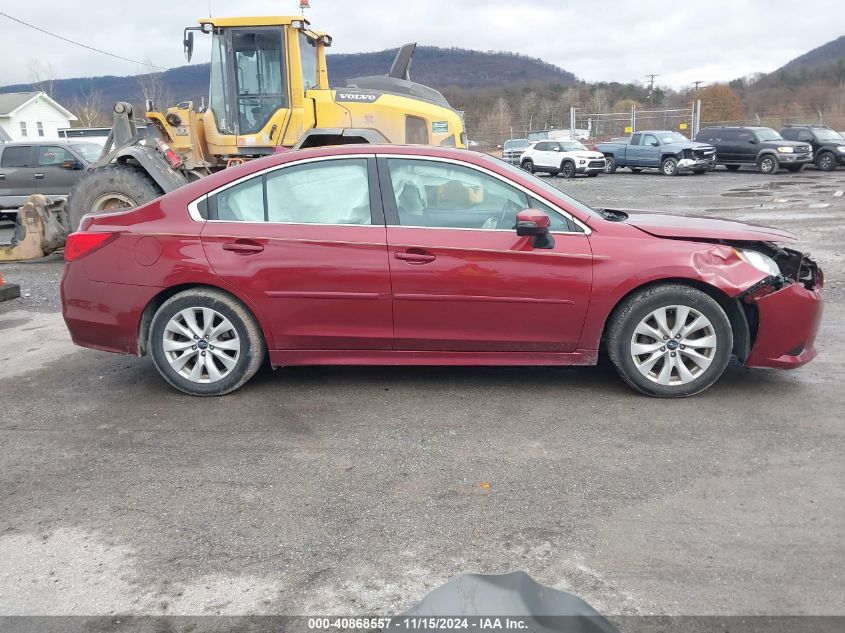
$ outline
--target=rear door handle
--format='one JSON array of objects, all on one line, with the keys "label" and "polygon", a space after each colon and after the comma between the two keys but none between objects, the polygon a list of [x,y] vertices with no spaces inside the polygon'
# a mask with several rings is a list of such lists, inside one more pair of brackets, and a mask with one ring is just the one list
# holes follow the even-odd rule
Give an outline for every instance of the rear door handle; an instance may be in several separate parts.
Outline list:
[{"label": "rear door handle", "polygon": [[0,180],[5,180],[6,176],[5,174],[0,174]]},{"label": "rear door handle", "polygon": [[42,179],[44,178],[44,174],[42,173],[35,173],[34,176],[37,179]]},{"label": "rear door handle", "polygon": [[431,262],[435,260],[437,257],[433,254],[425,252],[395,252],[393,257],[405,261],[410,264],[423,264]]},{"label": "rear door handle", "polygon": [[223,250],[233,252],[240,254],[254,254],[262,252],[264,250],[264,246],[255,242],[243,241],[234,242],[224,243],[222,246]]}]

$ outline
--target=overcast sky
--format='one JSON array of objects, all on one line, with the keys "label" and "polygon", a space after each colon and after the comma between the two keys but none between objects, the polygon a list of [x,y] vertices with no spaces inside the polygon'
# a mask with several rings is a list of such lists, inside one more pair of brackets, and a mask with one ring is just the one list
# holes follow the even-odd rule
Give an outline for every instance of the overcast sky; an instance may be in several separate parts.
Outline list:
[{"label": "overcast sky", "polygon": [[[751,73],[772,71],[796,56],[845,33],[845,0],[707,0],[703,2],[667,2],[663,0],[554,0],[311,0],[312,9],[305,11],[313,26],[334,36],[333,53],[377,51],[411,41],[437,46],[512,51],[549,61],[588,81],[645,81],[646,73],[659,73],[658,84],[679,87],[697,80],[708,82],[724,81]],[[24,2],[0,1],[0,11],[52,32],[128,58],[151,61],[166,68],[185,64],[181,49],[182,28],[209,14],[209,0],[147,0],[130,4],[122,0],[28,0]],[[112,74],[137,74],[139,66],[63,42],[0,16],[0,85],[29,82],[28,59],[35,57],[51,64],[58,78]],[[298,0],[211,0],[213,15],[271,15],[298,12]],[[193,63],[208,61],[207,37],[199,36]]]}]

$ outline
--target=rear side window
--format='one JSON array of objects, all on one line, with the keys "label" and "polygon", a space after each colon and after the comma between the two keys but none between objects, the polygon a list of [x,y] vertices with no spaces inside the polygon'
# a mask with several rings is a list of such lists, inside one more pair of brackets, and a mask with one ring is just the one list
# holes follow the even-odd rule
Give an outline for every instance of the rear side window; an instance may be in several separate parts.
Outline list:
[{"label": "rear side window", "polygon": [[225,221],[254,222],[265,221],[265,214],[263,180],[260,175],[233,186],[217,194],[216,198],[217,214],[217,219]]},{"label": "rear side window", "polygon": [[5,167],[24,167],[28,166],[31,153],[31,146],[13,146],[11,147],[7,147],[3,150],[2,159],[0,159],[0,166]]},{"label": "rear side window", "polygon": [[713,141],[716,137],[715,131],[711,129],[705,129],[700,132],[696,137],[696,141]]},{"label": "rear side window", "polygon": [[788,128],[783,130],[781,134],[784,139],[791,140],[796,140],[798,132],[797,130]]},{"label": "rear side window", "polygon": [[642,134],[635,134],[631,137],[630,144],[631,145],[640,145],[641,135]]},{"label": "rear side window", "polygon": [[722,141],[736,141],[739,137],[739,131],[732,129],[724,129],[719,134],[719,139]]}]

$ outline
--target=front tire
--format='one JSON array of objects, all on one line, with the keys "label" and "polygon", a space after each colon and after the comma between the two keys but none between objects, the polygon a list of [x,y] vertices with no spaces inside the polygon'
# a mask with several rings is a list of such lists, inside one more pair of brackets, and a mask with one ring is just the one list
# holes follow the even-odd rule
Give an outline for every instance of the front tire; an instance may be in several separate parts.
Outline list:
[{"label": "front tire", "polygon": [[709,295],[692,287],[674,284],[665,284],[644,289],[627,298],[617,309],[611,319],[607,332],[607,349],[610,359],[625,382],[635,389],[647,395],[666,398],[691,396],[707,389],[722,375],[730,359],[733,345],[733,336],[729,320],[721,306]]},{"label": "front tire", "polygon": [[675,176],[679,174],[678,165],[678,160],[673,157],[666,157],[661,164],[661,173],[666,176]]},{"label": "front tire", "polygon": [[611,156],[607,156],[606,159],[605,173],[612,174],[616,173],[618,166],[616,159]]},{"label": "front tire", "polygon": [[103,213],[136,207],[151,201],[163,195],[163,191],[142,168],[129,165],[107,165],[86,173],[73,185],[68,196],[67,207],[71,231],[77,231],[83,215]]},{"label": "front tire", "polygon": [[261,365],[266,352],[263,337],[255,319],[246,307],[228,294],[212,288],[195,288],[180,293],[165,301],[153,317],[149,333],[148,346],[154,365],[164,379],[175,388],[191,395],[202,396],[215,396],[227,394],[239,388],[253,376]]},{"label": "front tire", "polygon": [[563,161],[560,170],[560,174],[563,178],[570,179],[574,177],[576,173],[576,168],[574,163],[570,161]]},{"label": "front tire", "polygon": [[766,175],[769,175],[777,172],[779,168],[779,160],[773,155],[765,155],[759,160],[758,165],[760,172]]},{"label": "front tire", "polygon": [[836,169],[836,159],[834,155],[830,152],[822,152],[816,159],[816,164],[817,168],[821,171],[832,171]]},{"label": "front tire", "polygon": [[521,168],[529,173],[534,173],[534,166],[533,161],[529,160],[526,160],[521,163]]}]

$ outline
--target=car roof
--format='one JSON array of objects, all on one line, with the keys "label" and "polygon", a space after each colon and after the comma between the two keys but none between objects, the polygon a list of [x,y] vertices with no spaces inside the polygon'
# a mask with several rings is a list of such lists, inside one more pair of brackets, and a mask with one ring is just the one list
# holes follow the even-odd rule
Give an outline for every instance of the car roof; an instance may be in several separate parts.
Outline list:
[{"label": "car roof", "polygon": [[48,139],[43,139],[28,141],[16,141],[0,143],[0,148],[6,147],[23,146],[57,145],[77,144],[83,142],[87,142],[82,138],[70,140],[68,139],[56,139],[52,140]]}]

